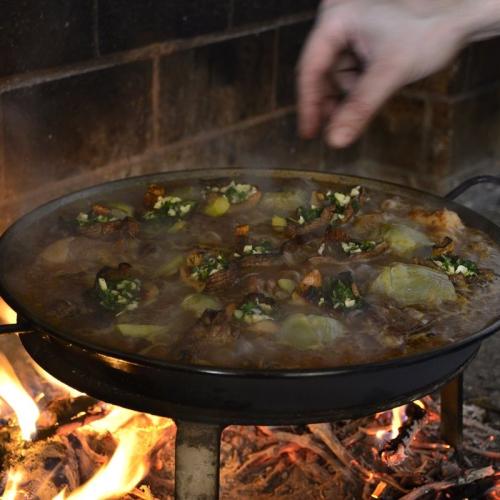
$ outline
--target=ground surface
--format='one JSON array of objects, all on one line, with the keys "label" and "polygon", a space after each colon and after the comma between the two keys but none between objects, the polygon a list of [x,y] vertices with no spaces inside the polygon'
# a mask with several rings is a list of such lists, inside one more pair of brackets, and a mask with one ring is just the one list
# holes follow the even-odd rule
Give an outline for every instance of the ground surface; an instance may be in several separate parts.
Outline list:
[{"label": "ground surface", "polygon": [[[469,400],[476,400],[483,406],[492,406],[496,411],[490,412],[491,416],[496,422],[500,421],[500,332],[484,342],[478,355],[466,371],[465,376],[465,397]],[[487,187],[483,185],[473,188],[466,194],[459,198],[459,201],[488,217],[500,226],[500,187]],[[500,316],[500,304],[498,304],[498,313]]]}]

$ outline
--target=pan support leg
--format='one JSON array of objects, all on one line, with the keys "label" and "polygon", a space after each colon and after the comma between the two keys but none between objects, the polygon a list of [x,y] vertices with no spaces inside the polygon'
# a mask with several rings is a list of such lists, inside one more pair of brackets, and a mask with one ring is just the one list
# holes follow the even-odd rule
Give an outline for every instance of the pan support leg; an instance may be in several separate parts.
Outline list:
[{"label": "pan support leg", "polygon": [[462,444],[463,432],[463,375],[459,374],[441,389],[441,435],[444,440],[456,450],[460,450]]},{"label": "pan support leg", "polygon": [[175,458],[175,500],[217,500],[219,496],[220,444],[221,434],[224,427],[213,424],[205,424],[176,420],[177,428]]}]

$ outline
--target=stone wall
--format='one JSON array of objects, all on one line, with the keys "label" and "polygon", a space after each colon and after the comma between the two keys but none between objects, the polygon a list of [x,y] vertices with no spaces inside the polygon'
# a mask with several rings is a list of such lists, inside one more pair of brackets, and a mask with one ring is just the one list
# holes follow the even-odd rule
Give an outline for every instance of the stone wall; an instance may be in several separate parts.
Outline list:
[{"label": "stone wall", "polygon": [[294,95],[295,65],[302,44],[313,21],[318,0],[140,0],[25,0],[0,4],[0,145],[1,227],[35,205],[75,189],[106,180],[160,170],[238,165],[244,167],[290,167],[347,171],[394,180],[434,190],[444,190],[457,176],[473,170],[498,170],[500,114],[500,67],[497,63],[500,42],[484,42],[466,50],[457,61],[439,75],[406,88],[388,104],[361,140],[346,151],[331,151],[319,140],[305,142],[297,138]]}]

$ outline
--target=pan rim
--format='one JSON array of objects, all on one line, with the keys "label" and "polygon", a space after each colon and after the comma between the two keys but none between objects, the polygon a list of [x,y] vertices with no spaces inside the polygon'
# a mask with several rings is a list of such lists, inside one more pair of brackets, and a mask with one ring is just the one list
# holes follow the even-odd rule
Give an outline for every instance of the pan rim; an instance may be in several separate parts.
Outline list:
[{"label": "pan rim", "polygon": [[[230,368],[174,363],[137,354],[122,352],[87,342],[49,325],[42,320],[33,317],[27,308],[9,292],[2,273],[0,273],[0,297],[36,330],[34,334],[47,335],[70,346],[76,346],[100,357],[109,358],[115,364],[125,364],[150,367],[162,370],[186,371],[219,376],[265,378],[295,378],[329,376],[345,373],[379,371],[395,365],[409,365],[440,357],[480,342],[500,329],[500,315],[483,328],[457,341],[423,352],[382,361],[315,369],[266,369]],[[165,172],[157,172],[110,181],[81,189],[49,201],[35,208],[16,220],[0,237],[0,262],[10,239],[14,237],[19,228],[31,222],[62,202],[66,203],[90,196],[94,193],[112,190],[118,186],[146,182],[150,179],[164,178],[175,180],[189,179],[201,174],[202,177],[211,178],[239,175],[290,178],[302,178],[307,177],[334,183],[354,184],[363,183],[383,188],[387,192],[388,186],[400,193],[422,195],[442,206],[450,207],[487,227],[487,234],[500,244],[500,227],[480,214],[464,206],[435,194],[411,187],[367,177],[333,172],[297,169],[229,168],[224,167],[211,169],[194,169]]]}]

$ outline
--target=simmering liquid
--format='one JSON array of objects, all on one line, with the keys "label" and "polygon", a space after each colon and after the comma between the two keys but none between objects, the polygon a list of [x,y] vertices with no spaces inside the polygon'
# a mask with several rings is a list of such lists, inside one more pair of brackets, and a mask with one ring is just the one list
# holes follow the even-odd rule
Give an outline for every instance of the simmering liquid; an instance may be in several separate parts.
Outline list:
[{"label": "simmering liquid", "polygon": [[29,306],[35,317],[51,327],[101,347],[177,363],[260,369],[323,368],[373,362],[423,352],[458,340],[490,324],[497,315],[500,286],[496,272],[500,263],[500,251],[487,235],[466,226],[454,212],[419,205],[418,201],[361,185],[331,184],[308,180],[286,179],[273,180],[259,176],[192,180],[148,184],[142,181],[109,194],[76,200],[46,215],[22,235],[23,243],[9,259],[5,281],[13,296]]}]

